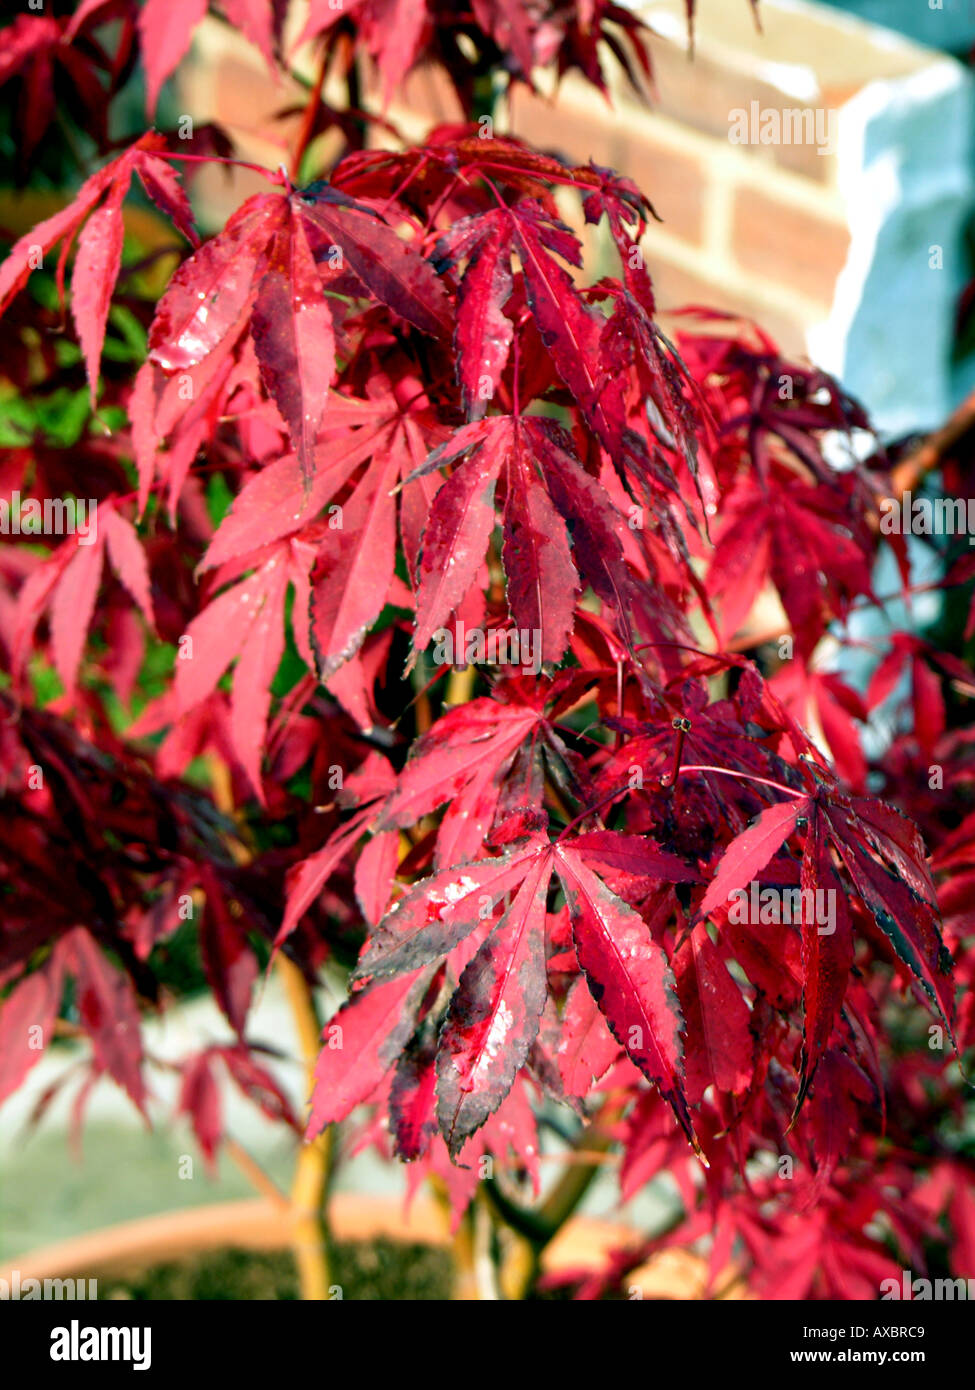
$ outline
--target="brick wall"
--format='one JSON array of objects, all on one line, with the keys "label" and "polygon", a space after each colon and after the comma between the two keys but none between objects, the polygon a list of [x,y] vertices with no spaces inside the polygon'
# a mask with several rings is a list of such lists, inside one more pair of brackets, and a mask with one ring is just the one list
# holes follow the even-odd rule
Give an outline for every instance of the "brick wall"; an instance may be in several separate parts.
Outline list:
[{"label": "brick wall", "polygon": [[[688,55],[683,0],[630,0],[654,30],[654,88],[646,104],[620,80],[612,82],[612,106],[571,74],[551,100],[517,89],[498,126],[580,163],[591,159],[629,174],[651,198],[662,221],[648,230],[645,247],[662,311],[697,302],[755,317],[791,352],[809,354],[850,381],[890,429],[934,424],[947,407],[951,312],[964,275],[959,251],[961,222],[972,202],[969,150],[971,80],[955,62],[890,32],[803,0],[761,0],[762,32],[756,31],[744,0],[700,0],[694,58]],[[224,27],[203,31],[179,98],[198,120],[219,119],[229,126],[252,158],[277,164],[283,148],[260,132],[268,117],[302,95],[271,83],[248,45],[227,40]],[[402,101],[388,113],[408,138],[421,138],[431,122],[459,120],[462,115],[443,76],[431,71],[412,74]],[[225,216],[251,184],[208,171],[201,189],[214,217]],[[901,337],[924,362],[904,362],[872,378],[861,365],[863,349],[885,356]],[[787,113],[808,112],[837,142],[788,139],[799,134]],[[912,273],[916,283],[902,324],[887,289]],[[779,135],[774,143],[733,143],[732,112],[748,114],[748,136]],[[928,273],[928,248],[936,243],[945,249],[940,278]]]}]

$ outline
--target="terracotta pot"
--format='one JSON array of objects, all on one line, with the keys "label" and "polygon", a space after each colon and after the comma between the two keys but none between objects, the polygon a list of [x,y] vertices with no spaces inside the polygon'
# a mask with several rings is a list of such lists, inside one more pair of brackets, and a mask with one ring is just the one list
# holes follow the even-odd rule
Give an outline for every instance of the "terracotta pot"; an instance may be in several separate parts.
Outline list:
[{"label": "terracotta pot", "polygon": [[[9,1282],[15,1269],[21,1278],[87,1277],[89,1271],[119,1277],[186,1255],[230,1247],[267,1251],[287,1248],[289,1241],[288,1214],[272,1201],[260,1198],[230,1203],[219,1203],[160,1214],[104,1228],[13,1257],[0,1275]],[[428,1199],[417,1198],[406,1213],[400,1198],[338,1193],[330,1201],[330,1215],[334,1236],[340,1241],[369,1241],[378,1237],[441,1246],[449,1239],[441,1209]],[[606,1254],[634,1240],[633,1227],[587,1218],[569,1221],[542,1257],[545,1272],[599,1268]],[[704,1259],[683,1250],[663,1251],[628,1278],[630,1283],[645,1296],[690,1300],[702,1298],[708,1269]],[[723,1297],[742,1298],[742,1290],[733,1283]]]}]

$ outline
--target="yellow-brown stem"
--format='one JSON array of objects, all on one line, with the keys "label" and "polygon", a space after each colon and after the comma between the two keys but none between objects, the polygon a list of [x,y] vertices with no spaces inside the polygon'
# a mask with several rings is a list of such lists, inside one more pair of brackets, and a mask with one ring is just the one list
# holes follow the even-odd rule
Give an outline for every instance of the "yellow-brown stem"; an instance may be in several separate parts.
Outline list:
[{"label": "yellow-brown stem", "polygon": [[[453,1287],[451,1296],[453,1301],[479,1301],[481,1297],[477,1271],[477,1257],[472,1205],[462,1217],[456,1232],[452,1235],[450,1245],[453,1268]],[[443,1179],[435,1175],[429,1179],[431,1190],[442,1214],[445,1227],[449,1228],[451,1217],[451,1206],[447,1186]]]},{"label": "yellow-brown stem", "polygon": [[975,392],[972,392],[941,427],[930,435],[915,449],[897,464],[891,475],[894,496],[902,496],[904,492],[913,490],[926,474],[957,454],[960,448],[969,444],[971,435],[975,432]]},{"label": "yellow-brown stem", "polygon": [[502,1254],[498,1278],[502,1298],[507,1301],[519,1301],[525,1299],[538,1276],[539,1264],[539,1255],[537,1250],[527,1238],[510,1230],[502,1233]]},{"label": "yellow-brown stem", "polygon": [[289,1209],[289,1199],[246,1149],[233,1138],[225,1138],[223,1147],[227,1155],[260,1194],[285,1211]]},{"label": "yellow-brown stem", "polygon": [[[292,1249],[297,1269],[302,1299],[306,1301],[328,1301],[330,1297],[330,1236],[326,1214],[326,1202],[331,1175],[334,1146],[334,1131],[330,1125],[313,1140],[303,1145],[299,1151],[290,1196]],[[314,1083],[314,1070],[320,1046],[321,1028],[310,987],[299,969],[285,955],[279,955],[277,961],[278,972],[284,986],[298,1035],[301,1052],[305,1063],[307,1090],[309,1097]]]},{"label": "yellow-brown stem", "polygon": [[[325,1208],[332,1167],[334,1141],[332,1129],[328,1128],[314,1140],[301,1146],[299,1150],[288,1204],[292,1246],[302,1299],[306,1301],[327,1301],[330,1296],[330,1237]],[[311,989],[301,972],[285,955],[279,953],[276,963],[277,972],[283,983],[297,1033],[306,1075],[306,1095],[310,1098],[320,1043],[321,1027]],[[233,812],[232,784],[228,767],[219,758],[210,757],[209,766],[215,804],[228,816]],[[238,863],[247,863],[251,857],[250,850],[240,840],[231,839],[230,850]],[[245,1157],[250,1177],[257,1183],[257,1172],[266,1177],[250,1157],[241,1150],[234,1156],[239,1165]]]},{"label": "yellow-brown stem", "polygon": [[453,1238],[452,1245],[453,1267],[453,1285],[452,1300],[457,1301],[480,1301],[480,1295],[476,1267],[473,1225],[470,1213],[465,1213]]},{"label": "yellow-brown stem", "polygon": [[453,669],[448,679],[444,702],[447,707],[465,704],[471,700],[476,674],[476,669],[472,664],[462,669]]},{"label": "yellow-brown stem", "polygon": [[427,732],[432,724],[432,710],[429,696],[425,691],[416,696],[415,713],[417,734],[421,735]]},{"label": "yellow-brown stem", "polygon": [[474,1271],[478,1298],[483,1301],[496,1301],[500,1298],[498,1276],[494,1255],[494,1223],[492,1211],[482,1188],[476,1194],[470,1210],[472,1226],[473,1254]]}]

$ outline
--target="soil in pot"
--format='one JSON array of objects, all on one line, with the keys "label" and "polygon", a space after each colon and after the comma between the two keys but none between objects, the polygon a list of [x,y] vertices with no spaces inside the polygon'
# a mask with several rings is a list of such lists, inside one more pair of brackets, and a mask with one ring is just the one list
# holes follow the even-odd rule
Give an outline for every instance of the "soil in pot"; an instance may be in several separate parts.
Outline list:
[{"label": "soil in pot", "polygon": [[[293,1301],[299,1298],[298,1282],[291,1254],[287,1251],[253,1251],[231,1247],[189,1255],[125,1275],[97,1275],[99,1300],[169,1301]],[[338,1243],[334,1253],[334,1279],[342,1288],[343,1301],[446,1301],[451,1299],[453,1270],[450,1252],[430,1245],[381,1240]],[[530,1296],[532,1302],[571,1299],[571,1291],[564,1287],[542,1289]]]},{"label": "soil in pot", "polygon": [[[297,1300],[299,1296],[298,1281],[290,1252],[226,1248],[184,1256],[131,1274],[98,1276],[98,1300],[233,1301]],[[342,1289],[342,1299],[360,1301],[436,1301],[450,1298],[452,1270],[449,1252],[426,1245],[379,1240],[368,1242],[339,1243],[334,1252],[333,1279]]]}]

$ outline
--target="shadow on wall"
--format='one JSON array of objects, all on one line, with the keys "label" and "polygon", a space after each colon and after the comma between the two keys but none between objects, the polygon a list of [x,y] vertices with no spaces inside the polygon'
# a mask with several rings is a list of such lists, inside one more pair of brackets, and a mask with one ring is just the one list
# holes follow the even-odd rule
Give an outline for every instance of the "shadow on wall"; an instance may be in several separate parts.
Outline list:
[{"label": "shadow on wall", "polygon": [[830,322],[809,336],[812,354],[866,404],[881,431],[893,436],[936,427],[949,415],[959,389],[952,379],[951,359],[958,305],[969,275],[963,235],[975,198],[973,143],[975,112],[972,79],[956,64],[946,58],[898,82],[872,83],[860,91],[840,112],[838,183],[851,228],[850,253],[838,281]]}]

